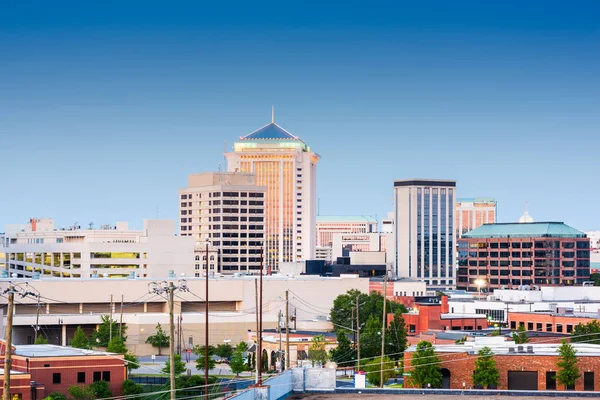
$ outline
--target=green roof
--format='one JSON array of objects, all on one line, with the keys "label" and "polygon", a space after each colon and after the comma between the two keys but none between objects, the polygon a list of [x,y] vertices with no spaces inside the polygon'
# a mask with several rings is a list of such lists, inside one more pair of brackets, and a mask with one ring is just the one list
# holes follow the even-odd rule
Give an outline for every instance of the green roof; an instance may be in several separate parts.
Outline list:
[{"label": "green roof", "polygon": [[473,230],[462,235],[462,238],[506,238],[510,237],[515,238],[538,237],[575,238],[585,238],[586,234],[567,225],[561,222],[535,222],[533,223],[507,223],[485,224]]},{"label": "green roof", "polygon": [[349,215],[347,216],[317,216],[316,219],[317,222],[372,222],[374,223],[378,221],[372,216],[368,215]]}]

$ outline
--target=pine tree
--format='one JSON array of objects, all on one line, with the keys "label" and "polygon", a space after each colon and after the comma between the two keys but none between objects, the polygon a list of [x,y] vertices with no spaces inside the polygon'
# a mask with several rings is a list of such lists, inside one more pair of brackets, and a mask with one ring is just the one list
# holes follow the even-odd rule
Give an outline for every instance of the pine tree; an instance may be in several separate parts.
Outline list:
[{"label": "pine tree", "polygon": [[479,350],[477,359],[475,362],[475,369],[473,373],[473,381],[474,385],[480,385],[487,388],[491,385],[497,385],[499,381],[500,375],[495,363],[494,354],[490,348],[486,346]]},{"label": "pine tree", "polygon": [[[194,355],[195,354],[199,356],[196,360],[196,370],[205,370],[206,366],[205,346],[196,345],[193,350]],[[208,369],[214,369],[216,364],[213,358],[214,352],[215,351],[214,347],[209,345],[208,350],[209,357],[208,358],[209,366],[208,364]]]},{"label": "pine tree", "polygon": [[394,314],[393,320],[390,323],[388,328],[386,331],[385,342],[385,353],[390,355],[393,360],[397,360],[401,358],[407,347],[407,332],[404,320],[400,312]]},{"label": "pine tree", "polygon": [[559,355],[557,364],[558,370],[556,374],[556,378],[557,382],[566,386],[567,390],[574,388],[576,380],[580,378],[581,376],[577,363],[576,351],[570,343],[563,339],[558,350]]},{"label": "pine tree", "polygon": [[411,365],[412,369],[410,379],[413,385],[419,388],[431,387],[432,388],[440,388],[442,385],[442,376],[440,370],[440,359],[435,354],[434,349],[431,343],[426,341],[420,341],[417,345],[416,351],[413,354],[411,361]]},{"label": "pine tree", "polygon": [[516,333],[513,333],[512,337],[515,344],[524,344],[529,342],[529,339],[526,331],[524,323],[520,323]]},{"label": "pine tree", "polygon": [[81,326],[78,326],[76,330],[73,338],[70,343],[71,347],[83,349],[89,349],[91,348],[90,343],[88,338],[85,334]]},{"label": "pine tree", "polygon": [[145,342],[146,343],[158,348],[158,355],[161,355],[161,349],[169,346],[170,336],[166,334],[160,323],[157,323],[156,330],[155,334],[148,337]]}]

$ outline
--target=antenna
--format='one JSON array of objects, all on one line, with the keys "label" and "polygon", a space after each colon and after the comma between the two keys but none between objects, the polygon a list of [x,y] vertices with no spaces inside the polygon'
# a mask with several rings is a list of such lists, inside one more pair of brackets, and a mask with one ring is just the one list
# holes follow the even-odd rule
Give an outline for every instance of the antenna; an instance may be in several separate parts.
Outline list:
[{"label": "antenna", "polygon": [[272,106],[272,122],[270,123],[274,124],[274,106]]}]

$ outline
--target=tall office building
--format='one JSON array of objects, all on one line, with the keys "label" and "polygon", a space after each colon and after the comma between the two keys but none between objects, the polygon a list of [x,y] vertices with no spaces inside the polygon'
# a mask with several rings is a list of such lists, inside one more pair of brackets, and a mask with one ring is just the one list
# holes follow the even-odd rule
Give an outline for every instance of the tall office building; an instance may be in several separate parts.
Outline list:
[{"label": "tall office building", "polygon": [[[201,272],[209,264],[209,271],[227,274],[239,272],[252,272],[260,269],[260,251],[264,240],[265,208],[265,188],[256,185],[256,175],[248,173],[209,172],[188,175],[188,187],[179,190],[180,204],[180,235],[194,237],[195,261],[195,276],[202,276]],[[208,244],[209,263],[206,259],[206,248]]]},{"label": "tall office building", "polygon": [[454,254],[455,250],[454,233],[454,217],[456,181],[440,180],[411,179],[394,181],[394,210],[396,257],[396,276],[401,277],[408,277],[424,280],[429,287],[451,288],[455,285],[454,266]]},{"label": "tall office building", "polygon": [[265,232],[266,264],[274,270],[278,270],[279,263],[303,261],[314,258],[316,239],[316,168],[320,156],[312,151],[304,141],[279,126],[272,119],[271,123],[241,138],[234,145],[234,151],[225,154],[230,172],[256,173],[257,185],[266,186],[265,209]]},{"label": "tall office building", "polygon": [[496,223],[497,217],[497,203],[495,199],[491,198],[461,198],[456,200],[456,227],[457,237],[459,238],[465,233],[479,227],[484,224],[489,224]]}]

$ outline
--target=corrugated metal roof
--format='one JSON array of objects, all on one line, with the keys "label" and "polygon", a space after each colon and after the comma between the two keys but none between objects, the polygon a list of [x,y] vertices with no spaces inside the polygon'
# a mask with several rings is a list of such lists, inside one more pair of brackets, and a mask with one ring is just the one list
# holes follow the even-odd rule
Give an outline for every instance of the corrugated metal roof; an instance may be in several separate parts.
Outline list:
[{"label": "corrugated metal roof", "polygon": [[462,238],[505,238],[510,237],[514,238],[523,237],[547,237],[570,238],[586,238],[585,233],[569,226],[561,222],[537,222],[533,223],[507,223],[485,224],[469,232],[463,234]]},{"label": "corrugated metal roof", "polygon": [[317,216],[316,219],[317,222],[378,222],[373,216],[367,215],[343,215],[341,216]]}]

